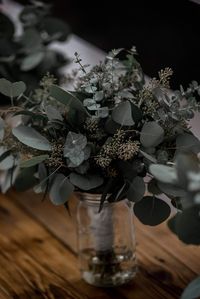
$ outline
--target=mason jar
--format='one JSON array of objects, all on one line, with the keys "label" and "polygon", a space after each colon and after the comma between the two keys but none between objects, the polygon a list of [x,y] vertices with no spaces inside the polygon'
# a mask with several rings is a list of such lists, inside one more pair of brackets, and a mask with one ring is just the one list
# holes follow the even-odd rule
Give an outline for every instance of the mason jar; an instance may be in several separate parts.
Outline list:
[{"label": "mason jar", "polygon": [[78,251],[80,267],[82,278],[88,283],[100,287],[115,287],[129,282],[135,275],[137,271],[135,249],[135,236],[133,220],[133,214],[131,205],[126,199],[113,203],[105,202],[100,213],[99,210],[101,195],[97,194],[81,193],[80,192],[79,197],[80,200],[77,211],[78,243]]}]

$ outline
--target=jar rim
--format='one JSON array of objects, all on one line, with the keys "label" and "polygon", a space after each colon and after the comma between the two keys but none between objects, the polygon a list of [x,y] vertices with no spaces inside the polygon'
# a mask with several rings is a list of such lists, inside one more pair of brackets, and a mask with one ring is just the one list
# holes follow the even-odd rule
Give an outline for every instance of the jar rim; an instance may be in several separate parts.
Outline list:
[{"label": "jar rim", "polygon": [[[101,193],[96,193],[80,192],[75,192],[76,196],[77,194],[78,196],[81,201],[85,201],[96,202],[100,203],[102,195]],[[107,203],[107,198],[112,194],[107,194],[105,202],[106,201]]]}]

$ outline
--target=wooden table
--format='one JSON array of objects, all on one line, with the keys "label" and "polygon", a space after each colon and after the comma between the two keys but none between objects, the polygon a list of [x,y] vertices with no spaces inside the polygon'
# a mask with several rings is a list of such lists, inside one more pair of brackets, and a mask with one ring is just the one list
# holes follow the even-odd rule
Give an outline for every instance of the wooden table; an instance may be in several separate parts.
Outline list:
[{"label": "wooden table", "polygon": [[0,195],[0,299],[107,299],[111,298],[116,299],[171,299],[179,298],[184,287],[195,277],[200,273],[200,250],[196,247],[184,245],[170,232],[165,224],[153,228],[145,226],[136,221],[137,253],[139,268],[139,272],[136,278],[128,285],[114,289],[103,289],[90,286],[81,280],[76,252],[76,226],[75,222],[76,204],[76,198],[71,199],[71,218],[63,207],[55,207],[47,200],[41,203],[41,197],[30,191],[22,194],[11,192],[7,195]]}]

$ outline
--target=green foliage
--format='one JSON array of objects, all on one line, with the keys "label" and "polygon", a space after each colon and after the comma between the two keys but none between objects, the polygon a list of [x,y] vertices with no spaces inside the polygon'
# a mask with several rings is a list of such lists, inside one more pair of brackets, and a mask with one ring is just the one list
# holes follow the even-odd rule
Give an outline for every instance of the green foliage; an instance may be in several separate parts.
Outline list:
[{"label": "green foliage", "polygon": [[143,199],[138,202],[135,203],[134,208],[134,212],[141,222],[147,225],[154,226],[159,224],[166,220],[169,216],[171,212],[171,210],[168,204],[164,201],[154,196],[144,196]]},{"label": "green foliage", "polygon": [[[66,40],[70,32],[68,25],[56,18],[50,16],[50,5],[35,1],[30,4],[26,5],[19,16],[19,21],[22,28],[22,33],[16,39],[15,32],[15,26],[8,16],[7,16],[0,12],[0,24],[1,22],[0,31],[0,62],[1,66],[0,71],[0,78],[4,77],[11,82],[24,80],[27,86],[27,91],[29,91],[37,86],[42,77],[48,72],[53,73],[58,79],[62,78],[59,72],[60,67],[67,63],[67,60],[62,53],[52,49],[48,46],[54,41],[58,41],[62,42]],[[7,87],[3,90],[6,91],[6,96],[10,96],[10,92]]]},{"label": "green foliage", "polygon": [[0,81],[0,93],[1,93],[6,96],[12,98],[17,97],[24,93],[26,89],[26,87],[25,83],[21,81],[13,83],[3,78],[1,78]]},{"label": "green foliage", "polygon": [[68,201],[74,190],[74,187],[69,181],[63,174],[56,174],[54,178],[51,186],[49,196],[50,194],[50,200],[56,205],[60,205],[65,203]]},{"label": "green foliage", "polygon": [[97,175],[80,175],[75,173],[71,173],[70,176],[70,182],[77,187],[82,190],[86,191],[97,188],[103,184],[103,178]]},{"label": "green foliage", "polygon": [[129,101],[126,101],[121,103],[113,110],[112,115],[112,119],[117,123],[118,123],[123,126],[133,126],[135,123],[132,117],[131,105]]},{"label": "green foliage", "polygon": [[[89,72],[76,52],[75,60],[83,74],[76,79],[74,91],[66,91],[55,84],[55,78],[49,74],[40,81],[40,87],[32,91],[29,96],[21,96],[25,91],[25,86],[23,82],[12,83],[4,79],[0,79],[0,92],[11,97],[17,97],[16,106],[11,107],[3,115],[8,116],[10,112],[21,117],[21,124],[11,130],[5,118],[0,118],[0,136],[1,140],[0,167],[6,174],[5,183],[1,190],[7,190],[11,184],[7,181],[16,170],[13,182],[19,191],[33,186],[36,192],[49,193],[51,201],[55,204],[66,204],[73,191],[93,192],[102,194],[100,209],[106,199],[111,203],[125,198],[134,203],[134,210],[137,217],[144,223],[150,225],[156,225],[167,219],[170,213],[170,205],[156,196],[163,192],[172,198],[173,204],[178,206],[183,205],[183,210],[190,207],[195,203],[199,203],[200,191],[200,179],[198,161],[196,157],[189,157],[184,153],[180,155],[181,151],[188,149],[195,153],[200,150],[199,141],[190,131],[186,121],[193,115],[183,112],[188,109],[199,109],[199,105],[194,98],[191,102],[190,96],[184,98],[184,109],[182,109],[183,98],[182,91],[169,93],[169,81],[172,71],[168,68],[159,72],[159,78],[145,82],[141,67],[135,58],[135,49],[126,52],[123,48],[109,53],[103,62],[95,66]],[[44,44],[49,44],[53,39],[61,40],[66,37],[67,31],[62,22],[58,22],[48,17],[46,22],[45,8],[49,11],[49,5],[37,4],[35,8],[26,8],[21,17],[25,30],[20,40],[24,55],[21,60],[22,66],[26,71],[34,66],[41,67],[46,56],[41,59],[40,53],[53,57],[49,50],[44,49]],[[153,196],[145,196],[146,186]],[[148,182],[144,178],[147,174],[153,178]],[[126,59],[120,60],[119,53]],[[175,162],[176,168],[172,166]],[[181,200],[177,201],[178,196]]]},{"label": "green foliage", "polygon": [[21,168],[28,168],[39,164],[45,160],[48,159],[49,156],[47,155],[39,155],[41,156],[36,156],[30,159],[23,161],[20,165]]},{"label": "green foliage", "polygon": [[195,299],[200,297],[200,277],[198,277],[192,281],[187,287],[184,291],[181,297],[181,299]]},{"label": "green foliage", "polygon": [[26,145],[33,148],[44,151],[51,151],[52,149],[52,148],[48,140],[34,129],[33,128],[21,125],[12,129],[12,131],[13,135],[21,142]]},{"label": "green foliage", "polygon": [[164,138],[164,131],[162,127],[158,124],[157,123],[152,121],[153,122],[147,122],[143,125],[140,136],[140,141],[143,146],[147,148],[152,147],[158,146],[163,140]]}]

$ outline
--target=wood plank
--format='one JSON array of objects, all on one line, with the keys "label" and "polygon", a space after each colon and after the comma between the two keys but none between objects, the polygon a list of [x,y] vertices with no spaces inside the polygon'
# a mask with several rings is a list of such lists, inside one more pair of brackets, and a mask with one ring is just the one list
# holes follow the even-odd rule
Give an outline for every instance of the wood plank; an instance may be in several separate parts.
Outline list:
[{"label": "wood plank", "polygon": [[65,298],[88,299],[92,298],[103,299],[115,298],[108,294],[101,289],[96,294],[96,288],[90,286],[86,284],[81,280],[79,271],[77,258],[62,244],[57,240],[43,227],[33,219],[26,214],[5,196],[1,196],[0,199],[0,286],[0,299],[37,299],[63,299]]},{"label": "wood plank", "polygon": [[[137,254],[140,267],[140,273],[135,280],[134,284],[129,287],[117,289],[119,293],[127,298],[132,298],[133,292],[139,294],[140,298],[147,296],[154,298],[178,298],[187,283],[200,273],[200,263],[195,262],[200,258],[200,254],[195,246],[187,246],[180,242],[168,229],[165,224],[153,228],[145,226],[136,221],[136,229],[138,246],[137,247]],[[55,236],[65,244],[74,252],[76,252],[75,225],[76,200],[74,197],[70,205],[72,213],[71,218],[67,215],[65,210],[61,207],[56,207],[52,205],[47,201],[41,205],[40,201],[40,197],[36,196],[31,192],[21,195],[14,193],[9,195],[27,212],[36,219]]]}]

